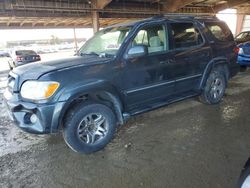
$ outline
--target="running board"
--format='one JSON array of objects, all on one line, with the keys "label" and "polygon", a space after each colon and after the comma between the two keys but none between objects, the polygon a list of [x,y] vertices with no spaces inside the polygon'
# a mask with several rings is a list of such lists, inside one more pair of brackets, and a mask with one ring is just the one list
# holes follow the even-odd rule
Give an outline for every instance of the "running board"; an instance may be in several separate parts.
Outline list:
[{"label": "running board", "polygon": [[149,107],[143,109],[143,110],[136,111],[131,113],[132,114],[127,114],[130,116],[128,117],[133,116],[144,113],[145,112],[151,111],[157,108],[159,108],[170,104],[184,100],[188,98],[190,98],[200,95],[196,93],[195,94],[191,94],[184,97],[180,97],[176,99],[167,101],[168,102],[158,103],[157,103],[151,106],[147,106]]}]

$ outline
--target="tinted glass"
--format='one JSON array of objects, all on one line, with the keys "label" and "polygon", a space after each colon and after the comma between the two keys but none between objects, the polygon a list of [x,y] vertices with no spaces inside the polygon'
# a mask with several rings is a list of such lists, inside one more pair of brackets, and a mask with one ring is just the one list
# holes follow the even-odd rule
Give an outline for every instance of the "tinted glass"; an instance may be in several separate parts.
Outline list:
[{"label": "tinted glass", "polygon": [[37,55],[36,52],[35,52],[31,50],[18,50],[17,52],[16,50],[16,55],[24,56],[29,55]]},{"label": "tinted glass", "polygon": [[201,44],[203,43],[203,39],[199,31],[194,27],[193,23],[172,23],[171,26],[171,31],[173,39],[174,47],[175,48],[179,48],[196,46]]},{"label": "tinted glass", "polygon": [[132,27],[113,27],[115,28],[110,28],[102,30],[95,34],[90,40],[86,42],[80,50],[79,52],[82,54],[98,54],[96,55],[105,54],[115,56],[119,49],[122,43],[128,34],[131,28]]},{"label": "tinted glass", "polygon": [[234,39],[232,34],[228,27],[227,27],[225,23],[221,22],[209,22],[211,23],[206,23],[207,28],[209,29],[212,34],[214,38],[220,41],[233,41]]},{"label": "tinted glass", "polygon": [[249,38],[250,37],[250,33],[248,32],[245,32],[241,33],[235,38],[240,39]]},{"label": "tinted glass", "polygon": [[140,29],[133,41],[132,44],[133,46],[140,45],[146,45],[148,48],[148,52],[151,53],[165,51],[169,49],[167,33],[164,26],[162,25],[151,25],[153,26],[142,27],[144,28]]}]

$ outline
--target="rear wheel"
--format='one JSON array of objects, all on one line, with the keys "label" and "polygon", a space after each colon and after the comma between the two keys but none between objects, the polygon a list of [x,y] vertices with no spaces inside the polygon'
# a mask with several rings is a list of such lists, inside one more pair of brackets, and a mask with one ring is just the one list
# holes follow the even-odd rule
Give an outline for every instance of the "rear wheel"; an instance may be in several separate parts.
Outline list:
[{"label": "rear wheel", "polygon": [[89,153],[94,152],[100,150],[106,146],[110,141],[113,137],[116,129],[116,121],[115,116],[112,110],[106,106],[101,104],[87,104],[83,103],[83,104],[78,105],[72,109],[70,111],[67,115],[65,125],[63,129],[63,133],[64,139],[70,148],[77,152],[84,153]]},{"label": "rear wheel", "polygon": [[206,82],[204,89],[201,94],[200,99],[203,103],[210,104],[216,104],[220,102],[224,96],[227,83],[226,76],[226,71],[223,69],[215,68],[215,69],[211,71]]},{"label": "rear wheel", "polygon": [[245,72],[247,70],[247,66],[240,66],[240,70],[241,72]]}]

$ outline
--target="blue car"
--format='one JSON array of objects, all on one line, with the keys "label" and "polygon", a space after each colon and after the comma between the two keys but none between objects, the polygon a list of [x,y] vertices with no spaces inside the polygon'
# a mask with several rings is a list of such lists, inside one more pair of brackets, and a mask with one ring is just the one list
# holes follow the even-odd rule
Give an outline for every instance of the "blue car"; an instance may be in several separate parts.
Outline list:
[{"label": "blue car", "polygon": [[239,47],[238,60],[239,65],[243,68],[241,69],[247,69],[245,68],[250,67],[250,42],[244,42],[246,43],[239,44],[238,47]]}]

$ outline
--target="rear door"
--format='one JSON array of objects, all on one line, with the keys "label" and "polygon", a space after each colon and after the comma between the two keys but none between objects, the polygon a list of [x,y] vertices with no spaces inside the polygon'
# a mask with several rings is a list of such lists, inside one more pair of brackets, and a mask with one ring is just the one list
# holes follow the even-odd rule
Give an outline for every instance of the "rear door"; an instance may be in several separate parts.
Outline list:
[{"label": "rear door", "polygon": [[212,53],[211,52],[210,47],[205,41],[205,39],[198,27],[192,22],[174,22],[170,24],[170,30],[172,42],[172,49],[174,53],[174,76],[176,80],[176,84],[175,91],[178,95],[187,92],[196,92],[203,72],[207,63],[208,63],[211,58]]}]

